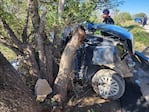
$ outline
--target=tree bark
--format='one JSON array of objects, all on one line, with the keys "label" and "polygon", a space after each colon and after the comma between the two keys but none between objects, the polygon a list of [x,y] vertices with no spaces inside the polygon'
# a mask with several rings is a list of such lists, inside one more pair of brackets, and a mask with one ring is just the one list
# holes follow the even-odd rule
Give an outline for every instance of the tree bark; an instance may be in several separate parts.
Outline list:
[{"label": "tree bark", "polygon": [[25,85],[21,79],[18,73],[12,66],[3,56],[0,52],[0,112],[38,112],[38,109],[34,99],[33,98],[30,91]]},{"label": "tree bark", "polygon": [[22,43],[17,37],[13,31],[7,23],[3,18],[0,18],[3,24],[3,26],[5,30],[9,35],[11,39],[14,43],[16,45],[17,45],[20,50],[23,50],[22,45],[21,47]]},{"label": "tree bark", "polygon": [[[49,43],[50,43],[47,38],[46,34],[44,30],[45,30],[45,17],[47,12],[45,10],[43,13],[40,18],[38,11],[38,1],[36,0],[28,0],[28,3],[29,11],[31,15],[32,23],[34,28],[35,34],[36,37],[35,37],[37,44],[37,48],[39,59],[39,68],[40,78],[44,78],[48,80],[50,83],[51,85],[53,82],[52,65],[53,64],[49,62],[51,61],[52,63],[52,55],[51,51],[52,53],[52,48],[51,48]],[[48,52],[47,53],[47,49],[48,47],[50,51]],[[46,64],[50,64],[51,65],[48,65]],[[51,60],[49,60],[50,58]]]},{"label": "tree bark", "polygon": [[28,46],[27,44],[24,48],[24,53],[25,61],[24,59],[26,66],[28,66],[30,68],[29,73],[30,74],[35,77],[38,78],[40,74],[40,72],[37,60],[36,59],[35,52],[33,48],[28,44]]},{"label": "tree bark", "polygon": [[0,19],[6,32],[7,32],[10,38],[8,39],[9,38],[4,38],[1,34],[0,37],[0,43],[1,43],[7,47],[9,48],[17,54],[15,55],[23,55],[23,48],[22,43],[17,36],[10,26],[5,20],[4,18],[0,17]]},{"label": "tree bark", "polygon": [[22,34],[22,41],[23,43],[27,43],[28,36],[27,35],[28,26],[29,22],[28,24],[29,20],[29,9],[27,9],[27,13],[25,21],[25,23]]},{"label": "tree bark", "polygon": [[84,39],[85,33],[85,32],[81,27],[77,27],[79,28],[76,28],[71,39],[66,46],[61,57],[59,70],[58,75],[54,83],[56,94],[54,97],[54,99],[60,103],[61,103],[66,100],[67,96],[67,94],[68,84],[72,75],[72,71],[73,59],[76,51],[81,44],[83,39]]},{"label": "tree bark", "polygon": [[58,15],[59,19],[58,17],[59,21],[60,23],[61,21],[62,12],[64,11],[64,8],[65,0],[59,0],[58,9]]},{"label": "tree bark", "polygon": [[6,40],[1,34],[0,37],[0,43],[2,43],[2,44],[10,49],[16,53],[16,55],[23,55],[23,51],[20,50],[20,49],[8,42],[8,40]]}]

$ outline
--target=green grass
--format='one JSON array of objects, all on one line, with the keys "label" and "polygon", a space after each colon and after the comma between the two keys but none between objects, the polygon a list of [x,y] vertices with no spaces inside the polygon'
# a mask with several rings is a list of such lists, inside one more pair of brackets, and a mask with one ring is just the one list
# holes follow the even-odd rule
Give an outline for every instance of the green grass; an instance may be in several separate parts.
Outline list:
[{"label": "green grass", "polygon": [[144,32],[141,28],[137,27],[133,29],[132,32],[134,36],[135,41],[137,41],[147,46],[148,44],[149,46],[149,33],[145,31]]},{"label": "green grass", "polygon": [[6,47],[1,44],[0,45],[0,52],[9,60],[15,59],[16,57],[15,53],[13,51]]},{"label": "green grass", "polygon": [[140,50],[142,50],[148,46],[149,46],[149,33],[147,32],[141,27],[137,24],[135,24],[132,22],[128,23],[130,24],[123,24],[122,26],[128,29],[129,29],[129,31],[133,34],[134,40],[135,49]]}]

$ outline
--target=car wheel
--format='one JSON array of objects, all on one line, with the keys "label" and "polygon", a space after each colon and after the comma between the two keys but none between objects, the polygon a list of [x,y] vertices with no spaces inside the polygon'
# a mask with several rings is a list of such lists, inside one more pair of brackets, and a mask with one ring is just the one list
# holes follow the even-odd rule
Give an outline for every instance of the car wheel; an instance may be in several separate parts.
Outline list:
[{"label": "car wheel", "polygon": [[108,69],[102,69],[98,71],[97,71],[93,77],[92,78],[92,85],[93,89],[97,94],[103,98],[108,99],[114,99],[112,100],[120,98],[123,94],[125,90],[125,82],[124,80],[119,74],[112,70]]}]

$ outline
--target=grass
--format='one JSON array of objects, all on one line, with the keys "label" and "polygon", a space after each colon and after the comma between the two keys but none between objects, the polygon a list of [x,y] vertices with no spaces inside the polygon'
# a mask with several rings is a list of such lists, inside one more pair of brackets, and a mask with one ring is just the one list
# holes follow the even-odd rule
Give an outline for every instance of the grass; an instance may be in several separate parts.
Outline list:
[{"label": "grass", "polygon": [[[135,43],[136,41],[135,45],[136,49],[138,49],[143,50],[141,49],[145,47],[149,46],[149,33],[148,33],[145,31],[143,31],[139,28],[135,28],[133,31],[134,37]],[[144,47],[143,46],[144,44]],[[142,47],[141,48],[141,46],[142,46]]]},{"label": "grass", "polygon": [[147,32],[138,24],[134,24],[133,22],[129,22],[129,24],[126,23],[122,25],[124,27],[128,29],[129,29],[129,30],[133,35],[134,39],[134,43],[135,49],[139,50],[143,50],[144,49],[148,46],[149,46],[149,32]]},{"label": "grass", "polygon": [[16,57],[15,53],[13,51],[1,44],[0,45],[0,52],[9,60],[15,59]]}]

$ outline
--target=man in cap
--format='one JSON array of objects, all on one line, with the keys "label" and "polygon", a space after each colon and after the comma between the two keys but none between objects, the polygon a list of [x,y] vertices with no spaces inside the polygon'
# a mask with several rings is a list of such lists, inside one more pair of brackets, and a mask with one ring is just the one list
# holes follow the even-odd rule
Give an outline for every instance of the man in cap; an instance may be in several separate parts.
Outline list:
[{"label": "man in cap", "polygon": [[[114,24],[114,20],[110,17],[112,16],[109,16],[110,11],[108,9],[104,9],[103,11],[103,15],[102,16],[104,20],[103,21],[104,24]],[[101,35],[106,36],[111,36],[109,33],[102,31],[101,30]]]},{"label": "man in cap", "polygon": [[103,12],[103,20],[104,18],[103,23],[108,24],[114,24],[114,20],[110,17],[112,16],[109,16],[110,11],[108,9],[104,9]]}]

